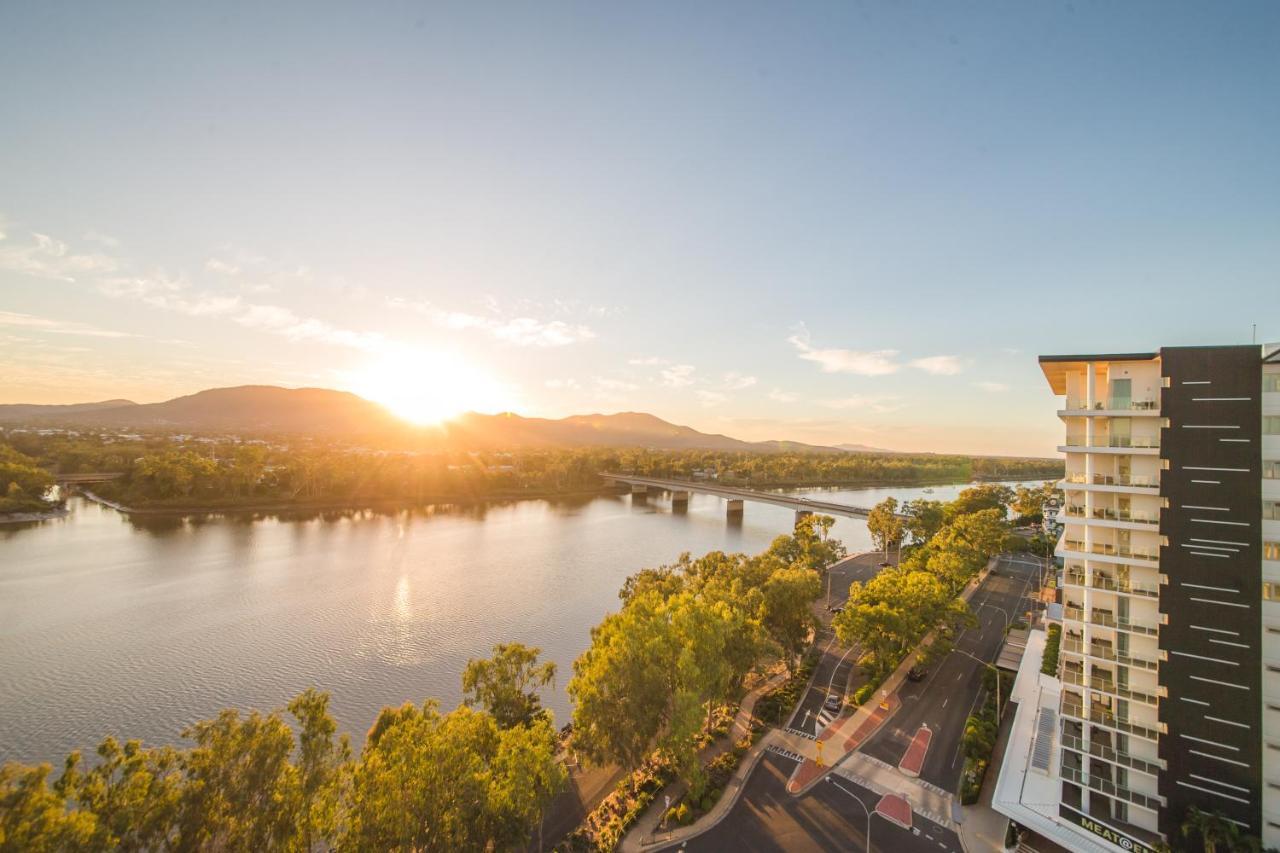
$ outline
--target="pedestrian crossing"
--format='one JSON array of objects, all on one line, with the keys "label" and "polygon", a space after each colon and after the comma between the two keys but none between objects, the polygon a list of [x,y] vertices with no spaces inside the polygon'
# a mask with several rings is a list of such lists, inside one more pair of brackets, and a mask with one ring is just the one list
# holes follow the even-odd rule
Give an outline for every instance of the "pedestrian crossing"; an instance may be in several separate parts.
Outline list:
[{"label": "pedestrian crossing", "polygon": [[815,715],[815,734],[819,734],[836,719],[837,714],[830,711],[824,707]]}]

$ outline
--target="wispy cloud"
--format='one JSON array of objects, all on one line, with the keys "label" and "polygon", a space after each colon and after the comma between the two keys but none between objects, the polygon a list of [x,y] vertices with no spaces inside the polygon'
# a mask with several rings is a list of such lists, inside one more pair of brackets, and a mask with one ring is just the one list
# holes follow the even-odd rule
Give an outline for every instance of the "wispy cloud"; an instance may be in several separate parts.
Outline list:
[{"label": "wispy cloud", "polygon": [[940,355],[918,358],[911,361],[910,365],[925,372],[937,375],[955,375],[961,373],[963,368],[959,357],[954,355]]},{"label": "wispy cloud", "polygon": [[185,278],[171,278],[162,272],[151,276],[115,277],[100,281],[97,288],[100,293],[110,297],[135,299],[149,306],[192,316],[215,316],[232,314],[242,306],[239,296],[202,292],[194,292]]},{"label": "wispy cloud", "polygon": [[724,374],[722,378],[722,387],[727,391],[733,391],[742,390],[753,386],[757,384],[757,378],[749,375],[744,375],[735,371],[731,371]]},{"label": "wispy cloud", "polygon": [[895,360],[899,353],[895,350],[860,351],[837,348],[819,348],[812,345],[808,331],[802,325],[797,332],[788,338],[788,342],[796,348],[801,359],[819,364],[824,373],[848,373],[866,376],[876,376],[896,373],[901,367]]},{"label": "wispy cloud", "polygon": [[722,392],[704,389],[696,391],[696,395],[703,406],[712,407],[725,403],[729,399],[728,395]]},{"label": "wispy cloud", "polygon": [[449,312],[439,315],[438,322],[451,329],[479,329],[502,341],[518,346],[555,347],[578,343],[595,338],[595,334],[588,326],[571,324],[558,320],[544,321],[529,317],[517,317],[505,319],[458,312]]},{"label": "wispy cloud", "polygon": [[211,257],[205,261],[205,269],[211,272],[223,275],[232,276],[236,276],[241,272],[241,268],[237,264],[214,257]]},{"label": "wispy cloud", "polygon": [[325,321],[312,317],[301,317],[285,307],[270,305],[251,305],[236,317],[236,322],[243,326],[278,334],[293,340],[311,340],[368,351],[383,350],[386,340],[377,333],[359,332],[337,327]]},{"label": "wispy cloud", "polygon": [[641,366],[655,366],[664,365],[669,363],[667,359],[662,358],[655,356],[649,356],[647,357],[636,357],[628,360],[628,365]]},{"label": "wispy cloud", "polygon": [[688,387],[694,383],[694,374],[696,369],[693,365],[679,364],[665,368],[660,372],[661,384],[667,387],[674,388]]},{"label": "wispy cloud", "polygon": [[490,315],[442,309],[426,301],[410,301],[396,296],[387,300],[389,307],[402,309],[407,308],[430,318],[440,326],[455,330],[478,330],[511,345],[525,347],[560,347],[595,339],[596,334],[589,326],[558,320],[545,320],[527,316],[505,316],[495,299],[487,299]]},{"label": "wispy cloud", "polygon": [[110,249],[115,249],[120,247],[120,241],[116,238],[93,229],[91,229],[83,235],[85,240],[96,243]]},{"label": "wispy cloud", "polygon": [[24,328],[30,330],[55,334],[105,338],[121,338],[140,337],[134,334],[101,328],[83,323],[50,319],[22,313],[0,311],[0,325]]},{"label": "wispy cloud", "polygon": [[980,381],[972,384],[982,390],[993,393],[1005,392],[1009,390],[1008,384],[991,381]]},{"label": "wispy cloud", "polygon": [[848,397],[821,401],[820,405],[832,409],[842,410],[861,409],[876,413],[886,413],[895,411],[901,407],[898,398],[889,396],[852,395]]},{"label": "wispy cloud", "polygon": [[597,389],[605,391],[632,391],[637,390],[639,386],[633,383],[614,378],[596,377],[594,383]]},{"label": "wispy cloud", "polygon": [[544,381],[544,386],[549,389],[556,390],[581,390],[581,385],[576,379],[570,378],[565,379],[559,378],[552,378]]},{"label": "wispy cloud", "polygon": [[31,241],[24,244],[11,244],[6,235],[0,235],[6,245],[0,246],[0,269],[34,277],[74,282],[78,276],[111,273],[122,268],[122,261],[116,257],[99,253],[79,253],[72,251],[67,243],[39,233],[31,233]]},{"label": "wispy cloud", "polygon": [[767,395],[770,400],[781,403],[792,403],[799,400],[799,394],[792,392],[788,392],[774,388]]}]

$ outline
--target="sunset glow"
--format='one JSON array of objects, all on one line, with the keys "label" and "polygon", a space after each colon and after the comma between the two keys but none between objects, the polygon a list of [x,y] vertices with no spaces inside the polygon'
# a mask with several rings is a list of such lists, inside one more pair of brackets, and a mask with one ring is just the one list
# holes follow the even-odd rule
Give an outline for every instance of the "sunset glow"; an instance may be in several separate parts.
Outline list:
[{"label": "sunset glow", "polygon": [[385,406],[395,414],[414,423],[425,425],[439,423],[469,411],[492,413],[513,409],[516,401],[512,392],[485,371],[454,353],[436,352],[405,348],[389,352],[350,375],[345,382],[349,390]]}]

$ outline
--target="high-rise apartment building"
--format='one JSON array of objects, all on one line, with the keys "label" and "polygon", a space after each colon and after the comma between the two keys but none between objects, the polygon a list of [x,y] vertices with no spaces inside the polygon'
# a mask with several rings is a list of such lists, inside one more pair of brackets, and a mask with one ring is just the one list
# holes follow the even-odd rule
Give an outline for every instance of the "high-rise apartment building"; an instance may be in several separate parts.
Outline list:
[{"label": "high-rise apartment building", "polygon": [[[1079,848],[1140,850],[1161,840],[1182,847],[1181,827],[1190,806],[1219,814],[1269,846],[1280,845],[1280,347],[1274,346],[1170,347],[1149,353],[1042,356],[1039,363],[1054,393],[1066,399],[1057,413],[1065,425],[1062,531],[1056,551],[1062,562],[1062,631],[1057,676],[1019,687],[1025,700],[1013,729],[1028,743],[1011,743],[1001,773],[1022,774],[1019,794],[1002,778],[995,808],[1072,849],[1071,832],[1079,835]],[[1029,803],[1028,784],[1041,800],[1056,790],[1056,804]]]}]

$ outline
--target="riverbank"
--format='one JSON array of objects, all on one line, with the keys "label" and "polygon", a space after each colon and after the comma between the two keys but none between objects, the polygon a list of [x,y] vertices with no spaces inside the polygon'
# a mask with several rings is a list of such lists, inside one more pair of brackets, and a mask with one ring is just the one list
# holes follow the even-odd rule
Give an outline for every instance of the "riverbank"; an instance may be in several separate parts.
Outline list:
[{"label": "riverbank", "polygon": [[66,517],[70,514],[70,510],[66,506],[45,511],[9,513],[0,514],[0,525],[7,524],[27,523],[54,520]]},{"label": "riverbank", "polygon": [[[236,515],[374,511],[379,512],[394,512],[440,506],[475,506],[485,504],[501,504],[529,500],[568,500],[627,494],[625,490],[603,484],[595,488],[559,491],[525,492],[500,492],[479,496],[426,496],[421,501],[407,502],[402,500],[322,501],[280,501],[249,504],[217,503],[129,506],[82,489],[77,492],[90,500],[125,514],[156,517],[180,517],[196,515]],[[945,479],[893,480],[845,480],[818,482],[804,481],[779,481],[763,483],[716,481],[721,485],[770,491],[793,489],[818,489],[911,488],[958,485],[983,482],[1005,482],[1003,478],[984,477],[961,480]],[[1039,476],[1026,481],[1041,480]]]}]

